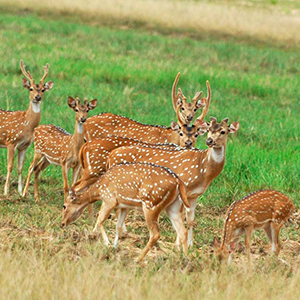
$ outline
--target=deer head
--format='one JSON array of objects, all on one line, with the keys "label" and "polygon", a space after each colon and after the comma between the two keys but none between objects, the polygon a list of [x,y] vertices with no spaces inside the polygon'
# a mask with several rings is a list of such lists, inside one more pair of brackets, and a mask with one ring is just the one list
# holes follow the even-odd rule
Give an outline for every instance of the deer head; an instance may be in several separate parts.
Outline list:
[{"label": "deer head", "polygon": [[178,73],[173,84],[172,91],[172,98],[173,106],[176,112],[178,106],[180,107],[181,111],[180,115],[180,119],[186,124],[187,124],[191,123],[194,117],[197,110],[200,109],[205,106],[206,113],[205,111],[204,113],[206,114],[208,110],[211,97],[211,92],[208,80],[207,82],[208,96],[207,98],[204,97],[200,99],[202,92],[197,92],[192,100],[192,103],[188,103],[186,98],[179,87],[178,91],[176,95],[176,88],[180,75],[180,73]]},{"label": "deer head", "polygon": [[80,100],[77,96],[76,100],[71,97],[68,98],[68,103],[69,107],[75,111],[76,115],[76,120],[77,122],[82,124],[83,123],[87,120],[88,113],[89,111],[94,109],[97,105],[97,99],[91,100],[88,104],[87,99],[85,99],[83,104],[80,103]]},{"label": "deer head", "polygon": [[43,67],[44,71],[44,74],[42,78],[39,83],[40,84],[35,84],[34,80],[32,76],[29,71],[26,71],[26,67],[21,59],[20,63],[20,67],[22,72],[26,78],[23,78],[22,82],[24,87],[25,88],[29,90],[29,97],[31,101],[35,103],[39,103],[42,99],[45,91],[49,91],[53,87],[53,83],[52,81],[46,82],[44,85],[44,81],[48,74],[49,65],[48,63]]},{"label": "deer head", "polygon": [[79,195],[78,195],[73,187],[71,187],[68,194],[67,198],[63,206],[63,219],[61,223],[61,227],[63,228],[67,226],[71,223],[75,221],[81,214],[85,207],[89,204],[84,198],[80,197],[82,195],[81,190]]},{"label": "deer head", "polygon": [[206,126],[203,131],[203,126],[205,126],[207,122],[200,122],[200,117],[195,121],[195,125],[188,125],[183,122],[180,116],[180,112],[179,111],[180,107],[178,105],[176,110],[178,121],[177,123],[173,121],[171,122],[171,126],[172,130],[173,130],[179,134],[180,138],[180,147],[184,147],[188,148],[195,147],[196,142],[199,135],[202,135],[206,133]]},{"label": "deer head", "polygon": [[217,123],[217,122],[216,118],[212,117],[210,119],[210,123],[205,122],[202,120],[198,121],[199,125],[197,126],[200,126],[202,131],[207,131],[208,133],[208,137],[206,141],[207,146],[215,148],[215,149],[220,148],[226,145],[227,137],[229,133],[235,133],[239,128],[239,122],[234,122],[229,125],[228,124],[228,118],[222,119],[221,123]]}]

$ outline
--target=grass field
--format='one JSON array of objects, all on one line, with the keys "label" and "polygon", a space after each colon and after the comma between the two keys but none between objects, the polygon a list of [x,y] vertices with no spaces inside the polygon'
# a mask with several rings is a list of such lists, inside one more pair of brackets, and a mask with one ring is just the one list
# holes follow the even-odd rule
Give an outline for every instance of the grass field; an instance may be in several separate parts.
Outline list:
[{"label": "grass field", "polygon": [[[18,62],[22,58],[34,77],[42,76],[42,66],[49,61],[50,67],[48,80],[54,80],[54,88],[45,95],[42,106],[42,124],[54,123],[73,133],[75,120],[73,111],[66,105],[68,96],[99,100],[99,105],[90,115],[106,111],[122,114],[144,123],[168,125],[176,117],[171,104],[171,86],[178,71],[182,73],[179,84],[185,95],[194,96],[196,91],[203,90],[206,94],[205,81],[209,79],[213,94],[209,116],[240,122],[240,130],[228,140],[226,163],[223,171],[199,200],[195,230],[195,244],[186,258],[172,248],[176,236],[165,214],[161,219],[162,238],[158,248],[152,251],[143,264],[137,265],[134,260],[146,242],[148,234],[142,218],[138,213],[132,213],[128,221],[129,237],[121,241],[119,249],[109,249],[89,234],[94,224],[84,216],[64,231],[59,228],[63,199],[61,169],[51,166],[41,174],[41,204],[34,204],[32,186],[28,200],[17,196],[17,173],[14,169],[10,197],[2,197],[6,173],[6,150],[0,150],[0,282],[1,298],[30,299],[50,298],[91,299],[109,297],[113,299],[128,298],[216,299],[240,299],[245,297],[259,299],[299,298],[298,286],[300,281],[299,264],[299,220],[281,231],[285,247],[280,257],[287,261],[287,265],[268,255],[269,250],[264,234],[257,234],[253,240],[255,262],[250,271],[246,264],[242,246],[234,264],[229,268],[219,268],[211,258],[210,243],[214,236],[220,236],[225,209],[232,202],[257,189],[266,188],[278,189],[292,198],[298,209],[300,176],[299,110],[300,62],[298,49],[291,43],[289,47],[282,47],[275,42],[257,43],[245,36],[234,38],[221,38],[216,34],[193,36],[193,30],[187,27],[185,32],[156,30],[148,30],[143,26],[131,28],[113,20],[109,26],[81,18],[79,14],[63,16],[54,12],[48,14],[27,10],[19,3],[13,9],[0,0],[0,83],[0,108],[25,111],[29,104],[28,93],[21,85],[22,75]],[[23,176],[25,178],[33,152],[33,145],[27,153]],[[105,224],[111,238],[114,232],[114,218]],[[205,148],[204,137],[199,137],[198,147]]]}]

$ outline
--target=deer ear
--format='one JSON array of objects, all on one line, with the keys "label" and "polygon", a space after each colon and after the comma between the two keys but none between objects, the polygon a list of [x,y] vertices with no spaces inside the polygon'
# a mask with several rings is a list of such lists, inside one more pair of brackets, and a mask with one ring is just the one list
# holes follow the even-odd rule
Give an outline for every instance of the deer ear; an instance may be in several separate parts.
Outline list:
[{"label": "deer ear", "polygon": [[182,99],[178,98],[177,102],[176,103],[177,106],[181,106],[183,103]]},{"label": "deer ear", "polygon": [[71,202],[74,202],[76,198],[76,193],[73,187],[71,187],[69,191],[69,194]]},{"label": "deer ear", "polygon": [[197,119],[194,124],[197,128],[197,131],[200,132],[198,133],[202,135],[207,132],[209,127],[209,123],[206,122],[206,121],[199,119]]},{"label": "deer ear", "polygon": [[75,109],[76,105],[76,102],[74,98],[70,97],[68,99],[68,104],[70,108]]},{"label": "deer ear", "polygon": [[176,122],[172,121],[171,124],[171,129],[176,132],[180,132],[179,131],[181,128]]},{"label": "deer ear", "polygon": [[88,105],[88,109],[91,110],[92,110],[96,107],[98,102],[97,99],[93,99],[95,100],[90,101]]},{"label": "deer ear", "polygon": [[52,89],[54,85],[55,84],[51,81],[47,82],[44,84],[44,87],[45,91],[48,91]]},{"label": "deer ear", "polygon": [[211,245],[215,251],[217,249],[220,247],[220,243],[218,239],[215,237],[214,238],[211,244]]},{"label": "deer ear", "polygon": [[204,107],[205,103],[203,99],[199,99],[201,100],[198,100],[196,104],[196,108],[199,109],[203,107]]},{"label": "deer ear", "polygon": [[29,89],[30,87],[30,82],[25,78],[23,78],[22,81],[23,87]]},{"label": "deer ear", "polygon": [[229,127],[229,133],[236,133],[234,132],[238,131],[239,127],[239,122],[233,122]]},{"label": "deer ear", "polygon": [[223,118],[222,122],[228,123],[229,118],[228,117],[224,119]]}]

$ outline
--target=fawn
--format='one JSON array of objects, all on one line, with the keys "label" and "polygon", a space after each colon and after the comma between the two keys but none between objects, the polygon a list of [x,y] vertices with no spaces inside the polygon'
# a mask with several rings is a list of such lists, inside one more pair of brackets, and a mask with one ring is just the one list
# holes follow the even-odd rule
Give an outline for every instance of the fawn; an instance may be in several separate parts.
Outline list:
[{"label": "fawn", "polygon": [[264,229],[265,232],[272,245],[272,251],[277,255],[279,254],[281,247],[279,237],[280,229],[288,219],[294,211],[294,206],[291,200],[286,196],[280,192],[272,190],[260,190],[247,195],[242,199],[231,204],[226,213],[221,245],[215,238],[213,243],[215,254],[219,259],[221,261],[225,259],[230,263],[233,254],[236,249],[237,243],[241,235],[245,234],[245,245],[249,262],[251,262],[251,254],[250,249],[251,237],[254,230],[260,229]]},{"label": "fawn", "polygon": [[60,127],[53,125],[41,125],[36,128],[34,132],[34,144],[35,146],[34,157],[29,169],[26,185],[23,194],[24,198],[27,194],[31,175],[34,171],[34,197],[36,202],[40,201],[39,190],[39,184],[38,180],[40,172],[50,165],[48,164],[60,165],[62,169],[64,184],[64,191],[65,199],[69,188],[68,183],[68,171],[71,167],[73,171],[72,183],[76,182],[81,167],[79,161],[79,152],[84,142],[84,138],[83,125],[87,118],[88,112],[97,106],[97,100],[95,99],[88,103],[86,99],[82,105],[77,97],[76,99],[69,97],[68,104],[71,109],[75,111],[75,130],[73,136]]}]

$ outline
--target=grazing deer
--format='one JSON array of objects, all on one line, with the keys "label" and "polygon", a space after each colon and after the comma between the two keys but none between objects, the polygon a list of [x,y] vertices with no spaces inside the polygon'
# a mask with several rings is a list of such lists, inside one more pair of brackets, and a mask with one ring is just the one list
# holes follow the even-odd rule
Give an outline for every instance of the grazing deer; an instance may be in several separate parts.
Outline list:
[{"label": "grazing deer", "polygon": [[179,87],[177,94],[176,93],[176,88],[180,75],[180,73],[178,73],[173,84],[172,91],[172,101],[174,110],[176,111],[177,107],[179,106],[181,110],[180,117],[181,121],[186,124],[189,125],[192,121],[194,118],[196,111],[204,106],[205,106],[205,108],[202,113],[202,120],[206,114],[208,110],[211,97],[211,92],[210,85],[208,81],[206,82],[207,86],[207,98],[204,98],[200,99],[202,92],[197,92],[192,100],[192,103],[187,103],[187,99],[183,94],[181,89]]},{"label": "grazing deer", "polygon": [[72,181],[74,184],[77,179],[80,169],[79,156],[79,152],[84,142],[84,138],[83,125],[86,121],[89,111],[94,109],[97,105],[97,100],[95,99],[87,103],[87,98],[82,105],[77,97],[76,99],[69,97],[68,102],[69,107],[75,111],[75,130],[73,136],[58,126],[52,125],[42,125],[37,127],[34,132],[34,144],[35,146],[34,157],[29,169],[26,185],[23,193],[23,197],[26,197],[28,191],[29,183],[32,172],[34,172],[34,197],[37,202],[40,200],[38,187],[39,185],[38,179],[40,172],[44,170],[49,164],[60,165],[62,169],[64,184],[64,191],[65,199],[69,188],[68,183],[68,169],[73,168],[73,174]]},{"label": "grazing deer", "polygon": [[[182,147],[188,146],[183,144],[181,134],[178,136],[178,125],[173,121],[171,127],[168,127],[156,125],[146,125],[125,117],[108,113],[103,113],[89,118],[85,124],[85,137],[87,141],[100,137],[103,137],[111,135],[133,139],[152,144],[161,143],[173,143]],[[203,119],[207,113],[210,104],[211,94],[209,83],[208,83],[208,98],[202,98],[200,103],[204,103],[205,107],[199,119]],[[177,114],[178,119],[181,123],[185,123],[179,112]],[[176,110],[179,110],[181,106],[176,105]]]},{"label": "grazing deer", "polygon": [[21,59],[20,66],[22,72],[27,79],[23,78],[22,83],[23,83],[23,87],[29,90],[29,96],[30,102],[28,110],[24,111],[12,111],[0,110],[0,148],[7,148],[7,176],[4,191],[5,197],[9,192],[9,186],[10,178],[13,167],[15,151],[18,150],[18,191],[21,196],[22,192],[22,172],[26,151],[32,141],[34,129],[38,126],[41,118],[40,109],[41,102],[45,91],[49,91],[53,86],[53,82],[46,82],[44,85],[44,81],[48,74],[49,64],[44,67],[44,74],[38,85],[35,83],[33,78],[29,71],[26,71],[26,67]]},{"label": "grazing deer", "polygon": [[63,228],[78,218],[82,212],[84,208],[95,201],[102,200],[102,204],[94,231],[99,227],[105,244],[109,246],[109,241],[103,226],[104,222],[108,217],[113,209],[121,209],[116,228],[116,236],[114,246],[117,246],[119,232],[125,216],[123,212],[124,208],[128,209],[137,208],[143,210],[147,225],[150,232],[150,238],[146,246],[139,256],[138,261],[142,260],[147,253],[154,245],[160,237],[158,222],[160,213],[165,209],[179,237],[180,241],[183,246],[184,253],[187,253],[187,233],[181,217],[181,200],[187,209],[189,209],[189,203],[186,196],[185,188],[183,183],[176,174],[167,168],[152,164],[138,163],[131,163],[127,164],[120,164],[110,169],[95,183],[88,188],[76,193],[72,187],[64,207],[63,218],[61,225]]},{"label": "grazing deer", "polygon": [[231,204],[227,211],[223,231],[223,235],[221,245],[215,238],[213,243],[216,256],[217,256],[221,262],[224,259],[228,259],[228,265],[230,262],[233,254],[236,249],[237,243],[241,235],[245,234],[245,245],[249,262],[251,263],[251,254],[250,249],[251,237],[254,230],[260,229],[264,229],[268,238],[272,245],[272,252],[278,255],[281,249],[279,238],[280,229],[288,219],[294,211],[294,206],[291,200],[286,196],[280,192],[272,190],[261,190],[252,193],[246,196],[242,199]]},{"label": "grazing deer", "polygon": [[206,143],[210,148],[205,150],[191,149],[185,149],[167,150],[154,148],[149,146],[145,147],[137,146],[121,147],[111,152],[108,159],[108,167],[124,162],[148,162],[153,163],[167,167],[174,171],[185,184],[189,201],[191,208],[187,213],[188,233],[188,244],[192,246],[192,228],[194,219],[195,209],[198,197],[203,194],[210,184],[212,180],[220,174],[223,168],[225,161],[225,152],[228,133],[235,133],[239,128],[239,123],[235,122],[228,126],[228,117],[219,124],[215,118],[211,118],[211,122],[207,123],[202,120],[198,120],[197,126],[201,128],[201,131],[208,131],[208,136]]}]

